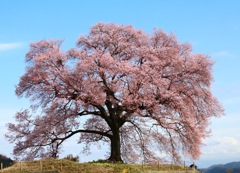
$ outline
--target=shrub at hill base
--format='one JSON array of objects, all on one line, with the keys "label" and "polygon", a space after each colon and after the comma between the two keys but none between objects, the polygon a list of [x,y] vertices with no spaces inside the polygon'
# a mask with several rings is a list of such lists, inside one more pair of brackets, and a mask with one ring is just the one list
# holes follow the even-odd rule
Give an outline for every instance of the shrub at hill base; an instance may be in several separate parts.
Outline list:
[{"label": "shrub at hill base", "polygon": [[[7,157],[1,154],[0,155],[0,169],[11,166],[14,162],[14,161]],[[2,167],[1,165],[2,163]]]}]

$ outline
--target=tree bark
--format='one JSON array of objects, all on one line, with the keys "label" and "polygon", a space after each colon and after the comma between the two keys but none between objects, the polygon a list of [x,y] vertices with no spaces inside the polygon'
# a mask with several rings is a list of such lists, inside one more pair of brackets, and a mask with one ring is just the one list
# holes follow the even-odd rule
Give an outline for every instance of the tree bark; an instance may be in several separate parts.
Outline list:
[{"label": "tree bark", "polygon": [[121,157],[121,146],[120,135],[118,127],[117,129],[113,130],[113,136],[110,138],[111,142],[111,154],[108,160],[115,163],[118,162],[123,163],[123,161]]}]

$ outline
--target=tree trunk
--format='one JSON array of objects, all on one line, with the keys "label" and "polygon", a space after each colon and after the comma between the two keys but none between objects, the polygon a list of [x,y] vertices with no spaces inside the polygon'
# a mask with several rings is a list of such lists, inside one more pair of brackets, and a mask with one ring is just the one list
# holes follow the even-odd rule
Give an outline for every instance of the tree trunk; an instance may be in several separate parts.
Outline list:
[{"label": "tree trunk", "polygon": [[108,160],[115,163],[118,162],[123,163],[123,161],[121,157],[121,147],[120,136],[119,129],[115,129],[114,131],[113,129],[113,135],[111,139],[111,154]]}]

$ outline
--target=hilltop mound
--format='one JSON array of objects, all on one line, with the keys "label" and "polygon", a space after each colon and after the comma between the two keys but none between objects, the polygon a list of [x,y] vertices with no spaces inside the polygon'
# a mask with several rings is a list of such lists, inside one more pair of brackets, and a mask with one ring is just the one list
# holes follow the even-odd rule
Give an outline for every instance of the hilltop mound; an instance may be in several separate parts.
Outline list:
[{"label": "hilltop mound", "polygon": [[188,173],[192,172],[192,171],[182,167],[183,166],[169,165],[150,165],[128,164],[122,164],[100,163],[80,163],[72,161],[66,160],[56,160],[50,159],[52,160],[44,160],[28,162],[22,162],[16,163],[10,167],[2,170],[0,173],[30,173],[34,172],[35,173],[39,172],[50,173],[55,173],[59,172],[64,173],[74,173],[78,172],[85,173],[144,173],[150,172],[152,173],[156,173],[160,170],[169,171],[173,172],[176,171],[182,171]]}]

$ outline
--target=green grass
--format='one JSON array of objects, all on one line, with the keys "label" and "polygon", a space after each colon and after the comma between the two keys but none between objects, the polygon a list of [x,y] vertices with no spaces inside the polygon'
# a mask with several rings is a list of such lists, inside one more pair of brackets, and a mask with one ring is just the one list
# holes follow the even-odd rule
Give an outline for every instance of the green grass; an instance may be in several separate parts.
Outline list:
[{"label": "green grass", "polygon": [[65,173],[157,173],[160,171],[167,171],[164,173],[181,172],[185,171],[186,173],[190,173],[194,172],[189,170],[182,168],[184,167],[173,165],[152,165],[130,164],[122,164],[100,163],[81,163],[75,162],[68,160],[58,160],[51,159],[47,160],[36,161],[26,162],[22,162],[16,163],[10,167],[4,169],[0,171],[0,173],[58,173],[56,172]]}]

